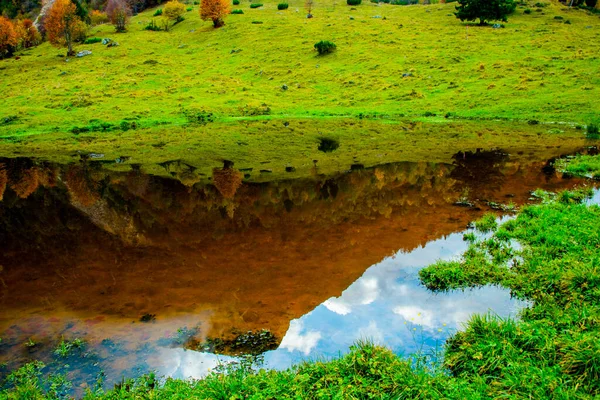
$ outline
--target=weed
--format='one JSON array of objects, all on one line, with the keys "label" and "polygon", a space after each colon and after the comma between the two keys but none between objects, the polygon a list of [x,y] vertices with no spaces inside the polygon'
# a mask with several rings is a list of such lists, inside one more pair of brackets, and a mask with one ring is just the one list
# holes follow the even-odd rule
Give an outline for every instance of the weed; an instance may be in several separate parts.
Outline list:
[{"label": "weed", "polygon": [[83,350],[86,346],[86,342],[80,338],[76,338],[71,341],[66,340],[62,339],[60,343],[57,346],[54,351],[54,355],[62,358],[66,358],[70,356],[75,350]]}]

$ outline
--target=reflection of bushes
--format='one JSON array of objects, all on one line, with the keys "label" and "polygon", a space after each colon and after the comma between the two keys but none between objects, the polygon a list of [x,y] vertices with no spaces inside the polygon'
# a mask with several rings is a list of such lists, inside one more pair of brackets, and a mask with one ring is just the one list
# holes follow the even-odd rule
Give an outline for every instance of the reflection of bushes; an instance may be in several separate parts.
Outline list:
[{"label": "reflection of bushes", "polygon": [[236,192],[242,183],[242,174],[237,170],[230,168],[222,168],[224,169],[215,168],[212,175],[213,181],[214,186],[216,187],[223,197],[230,199],[233,198]]},{"label": "reflection of bushes", "polygon": [[20,171],[20,176],[12,182],[10,186],[17,195],[19,197],[23,199],[27,198],[34,192],[35,192],[39,185],[39,171],[37,167],[31,167]]},{"label": "reflection of bushes", "polygon": [[250,331],[239,334],[234,339],[209,338],[203,343],[197,345],[196,350],[217,354],[236,355],[249,354],[254,355],[258,355],[270,350],[276,349],[278,345],[277,338],[268,330],[264,329],[256,332]]},{"label": "reflection of bushes", "polygon": [[3,199],[3,196],[6,188],[8,179],[8,175],[6,170],[4,164],[0,163],[0,201],[4,200]]},{"label": "reflection of bushes", "polygon": [[99,195],[97,192],[97,185],[87,176],[85,168],[79,165],[70,165],[68,168],[64,176],[66,185],[71,196],[74,201],[79,203],[84,206],[90,206],[99,200]]}]

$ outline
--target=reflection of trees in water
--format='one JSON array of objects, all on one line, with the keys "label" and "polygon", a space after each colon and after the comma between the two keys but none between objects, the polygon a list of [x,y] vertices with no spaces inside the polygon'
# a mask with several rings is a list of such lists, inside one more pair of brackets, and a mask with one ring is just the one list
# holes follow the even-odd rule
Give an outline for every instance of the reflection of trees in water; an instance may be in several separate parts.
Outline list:
[{"label": "reflection of trees in water", "polygon": [[461,190],[467,189],[474,198],[482,198],[499,189],[504,182],[505,176],[502,170],[509,158],[508,154],[500,150],[482,151],[478,149],[474,152],[459,152],[453,156],[455,168],[451,172],[450,176],[457,181],[457,189]]},{"label": "reflection of trees in water", "polygon": [[217,168],[213,169],[212,177],[214,185],[224,198],[228,199],[232,199],[235,195],[238,189],[242,184],[242,173],[235,169],[226,167],[221,169]]},{"label": "reflection of trees in water", "polygon": [[24,158],[17,158],[15,159],[7,159],[0,163],[0,201],[4,198],[8,186],[20,199],[26,199],[41,186],[52,187],[56,185],[58,178],[58,168],[46,163],[34,164],[32,160]]},{"label": "reflection of trees in water", "polygon": [[0,201],[2,201],[7,184],[8,180],[8,176],[7,172],[3,163],[0,163]]},{"label": "reflection of trees in water", "polygon": [[98,191],[98,186],[97,182],[93,181],[90,176],[89,171],[86,165],[74,164],[68,167],[64,175],[64,180],[73,201],[77,202],[84,206],[90,206],[96,203],[100,198]]}]

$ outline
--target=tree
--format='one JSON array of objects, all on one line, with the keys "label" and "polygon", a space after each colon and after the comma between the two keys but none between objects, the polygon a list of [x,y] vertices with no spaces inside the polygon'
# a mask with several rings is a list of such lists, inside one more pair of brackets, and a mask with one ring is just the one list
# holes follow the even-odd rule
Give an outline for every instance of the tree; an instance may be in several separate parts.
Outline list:
[{"label": "tree", "polygon": [[69,0],[55,0],[45,20],[45,27],[47,36],[50,43],[57,47],[67,47],[67,56],[74,55],[73,46],[74,39],[78,34],[81,28],[81,19],[76,15],[77,10],[76,6]]},{"label": "tree", "polygon": [[29,48],[38,44],[41,42],[41,36],[31,19],[25,19],[17,22],[15,26],[15,30],[17,34],[19,45],[22,48]]},{"label": "tree", "polygon": [[305,8],[307,11],[307,18],[313,18],[312,11],[312,10],[314,6],[314,1],[312,0],[306,0],[305,3]]},{"label": "tree", "polygon": [[455,15],[462,21],[466,20],[469,21],[480,20],[479,25],[486,25],[486,21],[495,20],[507,21],[507,16],[513,13],[516,8],[516,4],[514,0],[458,0],[459,5],[456,8]]},{"label": "tree", "polygon": [[184,4],[183,4],[177,0],[172,0],[165,4],[163,11],[163,15],[167,20],[167,31],[168,29],[168,21],[173,21],[173,24],[181,20],[184,13],[186,12]]},{"label": "tree", "polygon": [[18,43],[18,37],[13,24],[10,20],[0,15],[0,58],[12,55],[13,52]]},{"label": "tree", "polygon": [[230,13],[230,6],[228,0],[202,0],[200,10],[200,15],[203,20],[212,20],[214,27],[217,28],[223,26],[224,24],[223,18]]},{"label": "tree", "polygon": [[94,10],[90,13],[90,17],[91,25],[94,26],[100,25],[108,22],[109,20],[107,14],[98,10]]},{"label": "tree", "polygon": [[124,32],[129,21],[131,14],[131,9],[128,3],[124,0],[109,0],[105,10],[111,22],[115,27],[117,32]]}]

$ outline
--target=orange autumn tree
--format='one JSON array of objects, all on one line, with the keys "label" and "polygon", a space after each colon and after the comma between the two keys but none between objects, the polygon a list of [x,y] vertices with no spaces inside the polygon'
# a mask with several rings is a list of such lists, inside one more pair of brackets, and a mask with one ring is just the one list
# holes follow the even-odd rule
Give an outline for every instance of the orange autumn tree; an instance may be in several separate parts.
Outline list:
[{"label": "orange autumn tree", "polygon": [[67,56],[74,55],[72,44],[74,40],[81,28],[81,21],[76,12],[76,6],[69,0],[55,0],[45,20],[45,27],[47,36],[50,43],[57,47],[67,47]]},{"label": "orange autumn tree", "polygon": [[13,52],[18,43],[18,38],[12,22],[8,19],[0,15],[0,58],[12,55]]},{"label": "orange autumn tree", "polygon": [[15,30],[17,34],[19,44],[21,48],[29,48],[38,44],[41,42],[41,36],[38,31],[31,19],[25,19],[17,22],[15,26]]},{"label": "orange autumn tree", "polygon": [[223,26],[224,24],[223,18],[230,13],[230,8],[229,1],[225,0],[202,0],[200,10],[200,15],[203,20],[212,20],[214,27],[217,28]]}]

